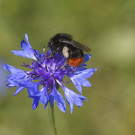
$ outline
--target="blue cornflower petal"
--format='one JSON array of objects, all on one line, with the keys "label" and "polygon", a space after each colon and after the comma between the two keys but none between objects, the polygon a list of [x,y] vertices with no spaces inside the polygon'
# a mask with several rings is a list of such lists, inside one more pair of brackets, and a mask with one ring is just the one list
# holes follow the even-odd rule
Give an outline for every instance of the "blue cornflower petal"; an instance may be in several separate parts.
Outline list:
[{"label": "blue cornflower petal", "polygon": [[84,57],[83,64],[87,62],[89,59],[90,61],[91,55],[89,54],[85,54]]},{"label": "blue cornflower petal", "polygon": [[10,72],[10,73],[17,74],[20,76],[25,76],[26,74],[23,70],[19,69],[7,64],[4,64],[3,66],[6,70]]},{"label": "blue cornflower petal", "polygon": [[89,83],[90,82],[85,79],[89,78],[92,74],[93,76],[93,73],[98,69],[92,69],[80,68],[80,71],[79,69],[72,74],[68,76],[74,84],[78,91],[82,94],[82,89],[81,85],[86,87],[90,87],[92,85]]},{"label": "blue cornflower petal", "polygon": [[28,84],[27,83],[26,87],[29,94],[29,97],[32,98],[33,98],[33,102],[32,106],[33,110],[35,110],[39,104],[40,99],[41,97],[40,96],[42,95],[39,95],[39,91],[40,93],[39,88],[39,84],[37,81],[36,83],[32,82]]},{"label": "blue cornflower petal", "polygon": [[83,83],[81,83],[82,86],[87,87],[91,87],[91,85],[89,81],[85,79],[81,78],[81,79]]},{"label": "blue cornflower petal", "polygon": [[19,84],[13,80],[8,79],[7,81],[10,83],[7,84],[8,88],[13,87],[19,86]]},{"label": "blue cornflower petal", "polygon": [[27,33],[25,33],[25,38],[28,44],[30,45],[30,44]]},{"label": "blue cornflower petal", "polygon": [[[49,101],[51,106],[53,106],[53,105],[55,101],[53,97],[51,96],[49,96]],[[46,108],[45,106],[44,108]]]},{"label": "blue cornflower petal", "polygon": [[[11,52],[18,56],[17,56],[26,57],[26,58],[30,58],[31,59],[37,60],[36,54],[35,51],[32,48],[29,42],[27,34],[25,34],[26,41],[22,40],[22,42],[21,42],[21,48],[22,48],[22,50],[13,50]],[[26,42],[27,41],[27,42]]]},{"label": "blue cornflower petal", "polygon": [[87,100],[87,98],[74,92],[74,91],[64,86],[61,87],[63,88],[65,97],[70,107],[71,114],[73,110],[73,106],[74,104],[79,107],[82,106],[83,106],[83,102],[81,102]]},{"label": "blue cornflower petal", "polygon": [[34,54],[36,57],[36,59],[40,59],[41,57],[40,52],[38,50],[34,50]]},{"label": "blue cornflower petal", "polygon": [[40,99],[40,97],[38,96],[28,96],[33,99],[33,102],[32,107],[34,111],[37,107],[38,107]]},{"label": "blue cornflower petal", "polygon": [[33,98],[33,106],[32,104],[33,109],[36,109],[39,103],[40,100],[41,104],[45,104],[46,107],[49,101],[49,97],[46,87],[44,87],[39,90],[39,83],[33,83],[33,85],[29,86],[27,86],[30,99],[31,98]]},{"label": "blue cornflower petal", "polygon": [[27,89],[29,95],[32,96],[36,96],[36,95],[39,91],[39,85],[40,85],[37,81],[36,83],[32,82],[28,81],[30,82],[24,84]]},{"label": "blue cornflower petal", "polygon": [[49,97],[48,92],[46,88],[46,87],[41,88],[43,89],[38,90],[38,92],[36,92],[35,96],[40,98],[40,100],[41,104],[45,104],[45,107],[47,105],[49,101]]},{"label": "blue cornflower petal", "polygon": [[18,87],[13,95],[13,96],[16,95],[24,89],[26,87]]},{"label": "blue cornflower petal", "polygon": [[19,69],[7,64],[4,64],[3,67],[8,71],[13,74],[9,75],[8,76],[7,78],[9,79],[7,79],[9,83],[8,86],[11,87],[20,86],[20,82],[23,81],[24,83],[24,78],[27,78],[27,74],[22,70]]},{"label": "blue cornflower petal", "polygon": [[40,100],[41,104],[45,104],[48,103],[49,99],[48,91],[47,91],[46,87],[44,87],[40,90],[41,92],[40,93],[41,97],[40,95]]},{"label": "blue cornflower petal", "polygon": [[39,97],[35,97],[33,98],[33,102],[32,106],[33,110],[35,110],[39,104]]},{"label": "blue cornflower petal", "polygon": [[[56,88],[55,83],[54,81],[53,84],[53,89],[49,95],[51,99],[53,99],[55,101],[56,99],[57,103],[56,103],[60,110],[64,112],[66,112],[66,104],[64,99],[61,94],[60,94]],[[54,101],[52,101],[52,102],[53,102]]]}]

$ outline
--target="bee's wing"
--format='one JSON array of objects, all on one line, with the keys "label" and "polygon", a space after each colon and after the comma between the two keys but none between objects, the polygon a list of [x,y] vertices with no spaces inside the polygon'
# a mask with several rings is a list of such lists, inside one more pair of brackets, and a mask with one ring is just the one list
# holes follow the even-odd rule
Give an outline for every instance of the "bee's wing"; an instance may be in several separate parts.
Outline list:
[{"label": "bee's wing", "polygon": [[82,44],[78,42],[73,40],[71,41],[62,40],[61,42],[69,44],[76,48],[81,49],[79,50],[83,50],[89,53],[91,50],[91,49],[87,47],[87,46]]}]

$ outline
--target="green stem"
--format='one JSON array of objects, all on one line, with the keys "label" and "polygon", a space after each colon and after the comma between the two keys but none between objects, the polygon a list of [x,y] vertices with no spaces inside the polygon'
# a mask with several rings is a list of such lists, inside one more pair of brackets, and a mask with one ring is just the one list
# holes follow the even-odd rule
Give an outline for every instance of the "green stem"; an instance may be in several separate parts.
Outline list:
[{"label": "green stem", "polygon": [[55,123],[54,112],[54,104],[52,107],[50,102],[49,101],[48,107],[49,115],[50,123],[52,134],[53,135],[57,135]]}]

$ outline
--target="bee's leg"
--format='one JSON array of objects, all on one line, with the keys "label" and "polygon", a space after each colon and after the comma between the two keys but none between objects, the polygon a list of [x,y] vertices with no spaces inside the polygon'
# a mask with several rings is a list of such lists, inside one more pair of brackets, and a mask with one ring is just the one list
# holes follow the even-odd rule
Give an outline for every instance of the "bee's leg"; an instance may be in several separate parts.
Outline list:
[{"label": "bee's leg", "polygon": [[67,70],[68,59],[66,59],[66,68]]}]

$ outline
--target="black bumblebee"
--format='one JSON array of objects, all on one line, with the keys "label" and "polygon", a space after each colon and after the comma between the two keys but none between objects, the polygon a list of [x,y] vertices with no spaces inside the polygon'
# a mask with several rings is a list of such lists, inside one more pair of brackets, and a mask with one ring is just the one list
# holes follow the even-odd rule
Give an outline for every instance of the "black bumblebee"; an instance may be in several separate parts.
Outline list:
[{"label": "black bumblebee", "polygon": [[63,33],[59,33],[57,34],[53,37],[50,40],[48,44],[48,46],[52,51],[55,55],[56,52],[58,52],[62,53],[64,57],[66,57],[69,62],[69,65],[75,67],[80,66],[82,63],[84,58],[84,54],[83,51],[85,51],[89,53],[90,49],[87,46],[80,43],[76,41],[74,41],[71,35]]}]

